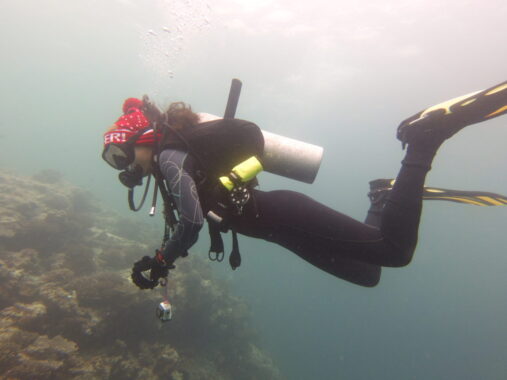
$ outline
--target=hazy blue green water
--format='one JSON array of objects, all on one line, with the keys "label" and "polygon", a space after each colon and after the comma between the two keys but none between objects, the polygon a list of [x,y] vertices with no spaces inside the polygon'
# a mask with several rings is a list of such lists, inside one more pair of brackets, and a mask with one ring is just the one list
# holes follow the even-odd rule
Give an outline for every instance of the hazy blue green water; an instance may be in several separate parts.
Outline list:
[{"label": "hazy blue green water", "polygon": [[[195,110],[222,114],[231,77],[242,78],[244,85],[237,116],[256,122],[264,129],[324,146],[326,155],[316,182],[311,186],[263,175],[262,189],[287,188],[298,190],[358,219],[364,219],[367,207],[367,182],[374,178],[395,176],[403,153],[394,136],[397,123],[426,106],[506,80],[507,52],[503,46],[507,28],[507,5],[502,1],[404,1],[314,2],[288,1],[143,1],[41,1],[3,0],[0,18],[0,66],[2,81],[0,132],[0,165],[25,175],[50,167],[60,170],[73,182],[88,189],[117,211],[126,209],[125,195],[114,174],[100,159],[102,131],[118,117],[123,99],[148,93],[161,104],[181,99],[193,105]],[[290,379],[504,379],[507,375],[507,319],[505,230],[506,208],[478,208],[430,202],[424,208],[418,249],[412,264],[404,269],[386,269],[378,288],[365,289],[345,283],[315,269],[292,254],[264,242],[242,239],[243,266],[232,274],[224,264],[217,272],[232,279],[238,293],[250,302],[254,319],[265,345]],[[468,129],[444,145],[436,159],[427,182],[435,186],[507,193],[506,164],[507,116]],[[195,252],[208,248],[205,233]]]}]

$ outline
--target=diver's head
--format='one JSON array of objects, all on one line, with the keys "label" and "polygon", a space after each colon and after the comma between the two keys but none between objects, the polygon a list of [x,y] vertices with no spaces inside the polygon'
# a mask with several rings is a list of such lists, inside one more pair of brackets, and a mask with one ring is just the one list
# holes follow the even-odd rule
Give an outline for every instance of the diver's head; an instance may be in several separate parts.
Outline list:
[{"label": "diver's head", "polygon": [[127,187],[132,188],[135,186],[142,185],[142,178],[152,173],[153,152],[155,152],[151,146],[135,146],[133,150],[134,150],[134,158],[131,164],[126,167],[119,175],[118,177],[121,183]]},{"label": "diver's head", "polygon": [[177,130],[188,128],[199,122],[199,116],[192,111],[191,107],[182,102],[177,102],[170,104],[167,110],[163,113],[145,96],[142,100],[135,98],[129,98],[124,101],[122,108],[123,114],[104,135],[104,148],[102,157],[109,165],[118,170],[124,170],[132,166],[135,160],[142,167],[145,174],[149,174],[150,165],[147,164],[147,158],[152,158],[157,137],[162,137],[159,133],[154,133],[154,126],[158,124],[167,124]]},{"label": "diver's head", "polygon": [[144,102],[136,98],[127,98],[122,106],[123,114],[104,135],[104,147],[102,157],[109,165],[118,170],[124,170],[133,165],[136,160],[139,160],[138,164],[142,166],[144,171],[148,172],[148,167],[146,164],[146,159],[149,155],[151,161],[155,139],[154,132],[151,123],[144,113]]}]

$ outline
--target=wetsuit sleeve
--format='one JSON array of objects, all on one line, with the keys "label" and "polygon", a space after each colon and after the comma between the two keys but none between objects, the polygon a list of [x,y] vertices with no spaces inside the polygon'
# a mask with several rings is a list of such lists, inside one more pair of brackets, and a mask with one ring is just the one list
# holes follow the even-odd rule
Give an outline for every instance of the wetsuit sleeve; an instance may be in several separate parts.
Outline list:
[{"label": "wetsuit sleeve", "polygon": [[179,221],[175,228],[175,230],[165,247],[163,253],[164,257],[168,263],[172,263],[178,257],[184,255],[189,248],[197,241],[199,232],[204,222],[202,209],[200,203],[195,183],[189,172],[187,162],[191,160],[187,153],[176,150],[166,149],[159,155],[159,166],[162,173],[167,182],[179,213]]}]

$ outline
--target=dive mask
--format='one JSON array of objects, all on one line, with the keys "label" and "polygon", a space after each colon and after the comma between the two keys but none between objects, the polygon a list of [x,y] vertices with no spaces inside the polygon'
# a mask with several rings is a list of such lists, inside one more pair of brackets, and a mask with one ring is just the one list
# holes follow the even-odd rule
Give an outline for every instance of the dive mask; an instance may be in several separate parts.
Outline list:
[{"label": "dive mask", "polygon": [[107,144],[104,148],[102,155],[103,160],[107,162],[111,166],[115,169],[119,170],[123,170],[133,163],[135,159],[135,152],[134,147],[135,143],[139,138],[142,135],[150,128],[145,128],[140,130],[132,136],[126,141],[120,143],[116,142],[111,142]]},{"label": "dive mask", "polygon": [[103,160],[107,162],[111,166],[115,169],[120,170],[126,169],[130,164],[132,164],[135,158],[134,144],[127,142],[122,144],[112,143],[106,145],[103,151],[102,156]]}]

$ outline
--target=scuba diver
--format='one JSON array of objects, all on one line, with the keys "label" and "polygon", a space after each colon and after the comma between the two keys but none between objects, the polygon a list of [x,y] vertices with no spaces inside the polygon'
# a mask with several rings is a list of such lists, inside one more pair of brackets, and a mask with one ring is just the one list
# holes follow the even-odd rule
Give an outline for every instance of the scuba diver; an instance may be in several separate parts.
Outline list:
[{"label": "scuba diver", "polygon": [[214,259],[220,261],[223,257],[223,243],[219,234],[231,230],[233,234],[233,248],[229,260],[234,270],[241,262],[236,234],[262,239],[282,246],[323,271],[358,285],[372,287],[379,283],[382,267],[402,267],[410,263],[416,247],[423,197],[429,195],[423,184],[434,157],[443,142],[468,125],[488,120],[507,112],[507,81],[496,86],[451,100],[426,109],[401,122],[396,132],[406,152],[396,180],[372,181],[370,196],[372,203],[366,222],[362,223],[328,207],[303,194],[289,190],[263,191],[256,189],[256,176],[267,163],[265,134],[252,122],[233,118],[194,113],[190,106],[180,102],[171,104],[163,113],[146,97],[142,99],[130,98],[123,103],[123,114],[104,135],[103,159],[120,172],[120,181],[129,188],[130,196],[134,187],[141,184],[144,177],[153,175],[165,204],[166,232],[163,243],[153,256],[145,256],[133,265],[132,280],[140,289],[152,289],[173,270],[176,259],[187,256],[187,251],[197,240],[204,221],[208,222],[211,240],[210,254],[215,253]]}]

